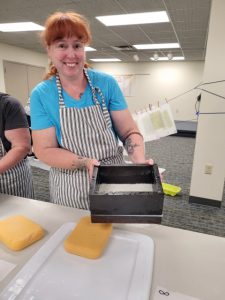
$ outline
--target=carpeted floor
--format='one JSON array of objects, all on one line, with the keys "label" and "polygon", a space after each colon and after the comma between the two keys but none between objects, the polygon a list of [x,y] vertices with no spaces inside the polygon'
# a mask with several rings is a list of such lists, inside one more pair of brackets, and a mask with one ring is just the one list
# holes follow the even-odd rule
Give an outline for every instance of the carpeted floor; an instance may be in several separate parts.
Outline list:
[{"label": "carpeted floor", "polygon": [[163,217],[162,224],[165,225],[214,235],[225,236],[225,189],[223,195],[222,207],[220,208],[195,204],[188,204],[191,178],[193,158],[195,143],[195,139],[192,138],[170,136],[146,144],[146,153],[152,157],[159,166],[166,169],[164,176],[163,181],[171,184],[180,186],[182,188],[182,192],[175,197],[165,196],[164,200]]},{"label": "carpeted floor", "polygon": [[[195,138],[180,137],[174,136],[170,136],[146,144],[146,154],[147,158],[151,157],[161,167],[166,169],[164,176],[163,181],[171,184],[180,186],[182,188],[182,192],[174,197],[169,196],[165,196],[164,203],[162,225],[185,229],[225,237],[225,189],[223,196],[222,207],[220,208],[206,206],[195,204],[189,204],[188,200],[189,196],[192,166],[195,142]],[[48,171],[33,166],[32,168],[36,199],[44,201],[49,201],[48,176]]]}]

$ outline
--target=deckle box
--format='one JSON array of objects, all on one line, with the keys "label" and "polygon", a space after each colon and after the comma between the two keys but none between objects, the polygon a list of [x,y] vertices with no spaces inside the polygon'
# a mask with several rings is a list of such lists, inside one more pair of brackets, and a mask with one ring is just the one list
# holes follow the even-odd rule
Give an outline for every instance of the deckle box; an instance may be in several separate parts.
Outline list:
[{"label": "deckle box", "polygon": [[90,186],[90,190],[89,194],[91,217],[93,223],[109,223],[161,223],[163,207],[164,195],[157,165],[139,164],[127,164],[125,165],[102,165],[94,167],[93,177]]}]

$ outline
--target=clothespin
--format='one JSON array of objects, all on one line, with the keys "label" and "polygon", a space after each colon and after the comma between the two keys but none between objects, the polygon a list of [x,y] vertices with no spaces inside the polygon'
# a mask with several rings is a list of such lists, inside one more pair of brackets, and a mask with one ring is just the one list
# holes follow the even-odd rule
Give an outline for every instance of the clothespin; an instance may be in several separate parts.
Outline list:
[{"label": "clothespin", "polygon": [[139,110],[135,110],[135,111],[137,115],[142,111]]}]

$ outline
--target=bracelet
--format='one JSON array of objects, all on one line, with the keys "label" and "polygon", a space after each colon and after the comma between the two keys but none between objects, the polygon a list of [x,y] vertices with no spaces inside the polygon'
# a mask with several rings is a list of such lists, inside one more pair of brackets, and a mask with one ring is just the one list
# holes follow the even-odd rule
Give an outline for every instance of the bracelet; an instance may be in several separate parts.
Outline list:
[{"label": "bracelet", "polygon": [[136,134],[142,137],[142,139],[144,139],[142,134],[141,133],[137,131],[132,131],[134,132],[130,132],[124,139],[123,143],[125,143],[125,142],[131,135]]}]

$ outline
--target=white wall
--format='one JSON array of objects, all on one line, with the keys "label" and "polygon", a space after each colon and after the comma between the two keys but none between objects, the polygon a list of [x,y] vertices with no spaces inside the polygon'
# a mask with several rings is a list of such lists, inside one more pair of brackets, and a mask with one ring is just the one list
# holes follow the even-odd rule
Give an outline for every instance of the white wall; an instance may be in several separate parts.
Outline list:
[{"label": "white wall", "polygon": [[[135,74],[134,79],[131,97],[126,97],[130,111],[141,110],[151,104],[157,103],[157,101],[166,99],[172,99],[172,98],[182,94],[187,91],[192,89],[202,81],[204,62],[200,61],[194,62],[170,62],[128,63],[92,63],[93,68],[103,71],[112,75],[130,75]],[[195,111],[195,104],[197,95],[200,93],[197,89],[192,91],[170,102],[173,112],[174,118],[177,120],[190,120],[196,118]]]},{"label": "white wall", "polygon": [[3,60],[11,61],[13,62],[22,63],[35,66],[47,67],[48,63],[48,60],[46,55],[32,51],[21,48],[16,47],[0,43],[0,90],[1,92],[5,92],[4,71],[3,64]]},{"label": "white wall", "polygon": [[[199,118],[194,159],[192,175],[190,195],[194,197],[197,197],[221,201],[224,189],[225,169],[225,114],[200,114]],[[225,37],[222,33],[223,28],[225,28],[225,17],[224,19],[225,4],[225,0],[213,0],[212,5],[206,56],[204,74],[203,78],[205,83],[213,81],[225,80],[225,74],[224,70],[225,62]],[[225,113],[225,100],[209,94],[203,91],[200,108],[200,112],[218,112]],[[211,85],[205,85],[204,88],[225,97],[225,82],[222,82]],[[205,164],[211,164],[213,168],[211,175],[204,174]]]},{"label": "white wall", "polygon": [[[170,99],[179,95],[193,88],[202,81],[204,62],[160,62],[138,63],[98,63],[92,64],[94,68],[115,75],[135,74],[132,86],[132,97],[127,97],[127,101],[131,112],[148,107],[149,103],[153,104],[165,99],[165,98]],[[0,91],[5,92],[3,61],[4,60],[44,67],[47,68],[48,62],[47,55],[24,49],[0,43]],[[195,112],[194,105],[199,91],[194,90],[170,102],[173,112],[175,120],[188,120],[195,119]]]}]

